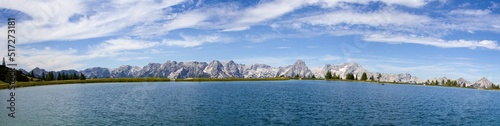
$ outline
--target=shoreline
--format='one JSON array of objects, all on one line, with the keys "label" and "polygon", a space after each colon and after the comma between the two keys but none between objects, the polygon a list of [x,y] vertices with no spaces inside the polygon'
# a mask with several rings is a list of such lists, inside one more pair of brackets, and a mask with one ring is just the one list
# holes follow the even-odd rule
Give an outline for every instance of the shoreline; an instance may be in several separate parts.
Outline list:
[{"label": "shoreline", "polygon": [[[306,81],[314,80],[321,81],[331,81],[354,82],[360,82],[376,84],[386,84],[407,85],[431,86],[445,87],[458,88],[472,89],[481,90],[499,90],[497,89],[485,89],[481,88],[461,87],[450,86],[434,85],[426,85],[414,83],[399,83],[389,82],[367,81],[350,80],[330,79],[306,79],[284,78],[193,78],[179,79],[171,80],[168,78],[102,78],[98,79],[76,80],[68,80],[50,81],[28,82],[16,82],[16,88],[28,87],[37,86],[54,85],[73,84],[101,83],[105,83],[128,82],[204,82],[227,81],[285,81],[289,80]],[[6,83],[0,82],[0,90],[7,89],[9,85]]]},{"label": "shoreline", "polygon": [[[28,87],[37,86],[53,85],[72,84],[77,84],[98,83],[105,83],[126,82],[195,82],[199,81],[200,82],[221,81],[278,81],[291,80],[288,78],[195,78],[179,79],[171,80],[168,78],[99,78],[101,79],[97,79],[75,80],[70,80],[48,81],[42,81],[34,82],[36,81],[28,82],[16,82],[16,88]],[[7,83],[0,82],[0,90],[8,88],[9,84]]]}]

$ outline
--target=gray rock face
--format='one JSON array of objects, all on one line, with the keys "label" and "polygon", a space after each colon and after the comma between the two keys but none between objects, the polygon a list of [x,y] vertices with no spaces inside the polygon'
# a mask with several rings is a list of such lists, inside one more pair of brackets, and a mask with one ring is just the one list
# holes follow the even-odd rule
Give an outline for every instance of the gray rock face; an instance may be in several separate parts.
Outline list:
[{"label": "gray rock face", "polygon": [[223,65],[223,70],[226,75],[226,76],[230,77],[241,78],[243,77],[242,72],[240,69],[243,68],[243,65],[241,65],[234,63],[232,60],[227,63]]},{"label": "gray rock face", "polygon": [[36,78],[40,78],[42,76],[42,72],[43,73],[47,74],[48,73],[45,69],[41,69],[37,67],[32,70],[34,74],[34,75]]},{"label": "gray rock face", "polygon": [[83,73],[86,77],[87,78],[93,78],[95,77],[100,78],[104,78],[111,77],[111,74],[109,69],[107,68],[97,67],[93,67],[95,68],[89,68],[79,72]]},{"label": "gray rock face", "polygon": [[463,86],[465,83],[465,86],[470,86],[471,84],[472,83],[468,81],[463,78],[460,78],[456,80],[458,85]]},{"label": "gray rock face", "polygon": [[141,68],[136,66],[124,65],[118,68],[114,69],[111,71],[111,75],[113,78],[126,77],[135,77],[139,76],[139,72],[141,71]]},{"label": "gray rock face", "polygon": [[229,77],[225,72],[222,63],[216,60],[215,60],[208,64],[208,65],[204,70],[205,73],[209,74],[211,78],[222,78]]},{"label": "gray rock face", "polygon": [[422,83],[422,81],[417,77],[410,75],[412,74],[406,73],[404,74],[382,74],[381,81],[386,82],[392,82],[409,83]]},{"label": "gray rock face", "polygon": [[489,80],[484,77],[482,78],[474,83],[475,84],[470,85],[476,88],[490,88],[493,84],[493,83],[489,81]]},{"label": "gray rock face", "polygon": [[277,74],[279,76],[292,77],[296,77],[294,76],[299,75],[299,77],[304,77],[309,78],[313,75],[310,69],[308,68],[303,60],[299,60],[295,62],[294,65],[290,65],[286,67],[280,67]]},{"label": "gray rock face", "polygon": [[140,72],[139,73],[140,76],[138,77],[166,77],[167,75],[166,76],[166,71],[159,68],[163,67],[162,66],[162,64],[156,63],[149,63],[148,65],[144,66]]},{"label": "gray rock face", "polygon": [[389,74],[374,72],[370,72],[363,68],[362,66],[355,62],[350,62],[348,63],[344,63],[339,65],[327,64],[323,67],[318,69],[314,69],[315,76],[318,78],[324,78],[324,76],[329,70],[332,74],[339,75],[340,75],[341,78],[345,79],[347,74],[354,74],[355,78],[359,80],[361,79],[363,73],[367,73],[367,78],[369,79],[373,77],[374,81],[376,81],[379,79],[377,78],[380,74],[380,81],[383,82],[389,82],[410,83],[421,83],[422,81],[418,78],[408,73],[402,74]]},{"label": "gray rock face", "polygon": [[246,69],[243,74],[245,78],[268,78],[275,77],[277,76],[277,72],[278,70],[274,68],[271,68],[271,66],[263,64],[254,64],[249,67],[251,68]]},{"label": "gray rock face", "polygon": [[346,75],[350,73],[350,74],[354,74],[355,78],[360,79],[364,71],[365,72],[367,73],[368,77],[371,77],[371,74],[361,67],[362,66],[354,62],[350,62],[348,63],[344,63],[339,65],[327,64],[323,67],[319,69],[314,69],[317,71],[314,71],[315,75],[315,77],[320,78],[324,78],[324,75],[329,71],[333,74],[338,75],[342,78],[346,78]]},{"label": "gray rock face", "polygon": [[207,63],[203,62],[198,62],[194,61],[196,62],[185,62],[187,63],[180,62],[174,67],[177,69],[172,69],[172,71],[175,70],[174,72],[170,73],[169,78],[194,78],[205,77],[209,77],[209,75],[208,74],[203,72],[203,71],[208,65]]}]

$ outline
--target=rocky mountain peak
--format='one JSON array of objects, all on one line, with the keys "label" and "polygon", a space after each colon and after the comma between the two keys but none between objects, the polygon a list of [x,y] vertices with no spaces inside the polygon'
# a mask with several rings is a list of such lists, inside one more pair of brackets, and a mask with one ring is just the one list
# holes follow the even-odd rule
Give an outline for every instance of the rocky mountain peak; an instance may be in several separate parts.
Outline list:
[{"label": "rocky mountain peak", "polygon": [[493,83],[489,81],[489,80],[484,77],[474,83],[473,86],[477,88],[488,88],[492,86],[493,84]]},{"label": "rocky mountain peak", "polygon": [[359,68],[363,67],[356,62],[352,62],[354,61],[346,63],[342,64],[347,67],[353,67]]},{"label": "rocky mountain peak", "polygon": [[279,69],[277,75],[282,76],[291,77],[295,77],[293,76],[299,75],[301,77],[311,77],[313,75],[310,69],[308,68],[303,60],[297,60],[293,65],[289,65],[289,66],[282,68],[284,67],[279,67]]},{"label": "rocky mountain peak", "polygon": [[259,68],[271,68],[271,66],[264,64],[254,64],[249,67],[251,68],[249,69],[256,70]]},{"label": "rocky mountain peak", "polygon": [[471,85],[471,82],[466,80],[463,78],[459,78],[455,81],[457,81],[457,84],[463,86],[465,83],[465,86],[467,86]]},{"label": "rocky mountain peak", "polygon": [[294,65],[295,66],[305,66],[305,61],[299,59],[299,60],[296,61]]}]

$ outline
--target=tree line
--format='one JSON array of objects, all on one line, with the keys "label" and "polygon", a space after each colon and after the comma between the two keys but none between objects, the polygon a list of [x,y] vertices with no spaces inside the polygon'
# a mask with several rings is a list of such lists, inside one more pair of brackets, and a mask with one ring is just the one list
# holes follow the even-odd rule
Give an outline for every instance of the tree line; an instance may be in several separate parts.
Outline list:
[{"label": "tree line", "polygon": [[29,75],[30,76],[34,78],[36,78],[42,80],[48,81],[61,80],[84,80],[87,78],[81,72],[79,76],[77,73],[67,74],[63,73],[65,72],[59,72],[57,73],[53,71],[51,71],[46,74],[44,73],[46,72],[42,72],[42,75],[37,77],[35,77],[34,71],[31,71]]},{"label": "tree line", "polygon": [[[341,80],[340,74],[338,75],[335,73],[331,74],[333,73],[330,71],[328,71],[325,75],[325,79]],[[373,75],[369,77],[368,76],[365,71],[364,73],[363,71],[363,73],[360,79],[362,81],[375,81],[375,79]],[[347,73],[345,79],[346,80],[358,80],[355,76],[355,75],[351,73]],[[380,82],[380,79],[382,75],[380,73],[377,78]]]}]

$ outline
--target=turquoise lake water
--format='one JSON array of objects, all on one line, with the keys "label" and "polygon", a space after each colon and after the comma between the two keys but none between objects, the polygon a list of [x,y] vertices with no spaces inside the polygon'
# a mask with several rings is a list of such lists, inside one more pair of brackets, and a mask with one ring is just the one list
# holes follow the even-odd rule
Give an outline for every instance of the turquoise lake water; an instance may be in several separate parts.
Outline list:
[{"label": "turquoise lake water", "polygon": [[9,90],[0,90],[0,122],[0,126],[23,125],[500,125],[500,91],[493,91],[444,87],[388,84],[384,85],[369,83],[326,81],[292,81],[278,81],[196,82],[153,82],[131,83],[83,84],[57,85],[20,88],[15,90],[16,96],[16,119],[8,117],[7,101]]}]

